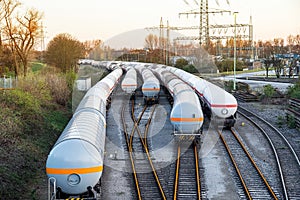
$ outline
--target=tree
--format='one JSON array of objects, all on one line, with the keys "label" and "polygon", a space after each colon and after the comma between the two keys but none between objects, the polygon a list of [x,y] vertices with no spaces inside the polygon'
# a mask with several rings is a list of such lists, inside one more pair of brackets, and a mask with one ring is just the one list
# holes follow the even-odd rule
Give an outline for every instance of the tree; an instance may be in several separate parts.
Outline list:
[{"label": "tree", "polygon": [[189,64],[189,63],[186,59],[182,58],[176,60],[175,67],[182,69],[185,68],[183,67]]},{"label": "tree", "polygon": [[46,52],[46,56],[45,58],[47,63],[53,65],[58,68],[62,70],[65,73],[69,71],[76,71],[76,67],[78,59],[82,58],[84,55],[85,49],[83,44],[79,41],[75,39],[70,35],[66,33],[63,33],[58,35],[51,40],[48,45]]},{"label": "tree", "polygon": [[151,51],[153,51],[153,50],[158,48],[158,46],[159,40],[157,36],[152,34],[149,34],[145,39],[145,44],[146,42],[145,47],[147,48]]},{"label": "tree", "polygon": [[22,4],[16,0],[0,0],[1,11],[2,17],[1,17],[4,22],[4,34],[8,39],[11,50],[14,57],[15,65],[15,75],[18,76],[19,74],[20,63],[23,68],[23,75],[26,76],[28,68],[29,57],[31,52],[33,48],[36,43],[36,40],[39,36],[41,28],[40,24],[41,24],[42,15],[39,11],[32,9],[27,10],[24,14],[17,12],[17,8]]}]

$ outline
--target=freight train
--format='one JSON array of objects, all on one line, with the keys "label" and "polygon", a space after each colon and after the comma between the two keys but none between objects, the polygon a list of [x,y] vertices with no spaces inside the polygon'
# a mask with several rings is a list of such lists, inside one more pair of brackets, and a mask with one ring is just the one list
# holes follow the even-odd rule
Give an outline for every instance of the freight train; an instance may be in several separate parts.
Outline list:
[{"label": "freight train", "polygon": [[[98,199],[100,179],[102,175],[103,167],[104,153],[106,130],[106,111],[108,104],[108,100],[112,92],[122,75],[124,70],[128,72],[123,80],[122,85],[123,91],[131,93],[136,89],[135,85],[137,82],[137,74],[134,68],[141,74],[144,82],[142,86],[142,90],[145,101],[158,101],[158,94],[160,90],[160,81],[155,77],[157,76],[163,85],[168,91],[172,97],[173,101],[170,116],[170,120],[174,127],[175,134],[188,135],[194,135],[198,136],[202,131],[204,117],[208,116],[213,120],[221,121],[226,127],[230,127],[234,125],[237,108],[237,102],[235,98],[223,89],[205,80],[179,69],[169,66],[148,64],[115,62],[109,62],[90,62],[97,67],[105,67],[112,72],[90,89],[83,98],[68,124],[48,155],[46,166],[46,172],[49,178],[49,181],[54,188],[50,195],[49,199],[76,197],[83,198]],[[126,85],[133,85],[127,88]]]}]

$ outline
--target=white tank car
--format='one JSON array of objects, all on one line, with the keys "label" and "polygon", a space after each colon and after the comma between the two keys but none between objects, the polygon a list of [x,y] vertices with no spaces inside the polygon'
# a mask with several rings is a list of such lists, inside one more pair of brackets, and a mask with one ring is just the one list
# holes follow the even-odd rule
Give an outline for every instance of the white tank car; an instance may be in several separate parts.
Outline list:
[{"label": "white tank car", "polygon": [[105,132],[105,117],[98,111],[91,109],[85,109],[76,113],[68,124],[67,126],[49,154],[46,165],[46,171],[49,178],[51,177],[55,178],[57,187],[67,194],[80,194],[86,192],[88,187],[93,187],[98,183],[101,176],[103,168]]},{"label": "white tank car", "polygon": [[184,82],[172,73],[162,68],[156,68],[155,70],[156,74],[160,79],[169,92],[172,96],[174,101],[172,109],[170,116],[170,120],[178,133],[182,134],[198,134],[202,126],[203,122],[203,115],[200,102],[197,96],[193,90]]},{"label": "white tank car", "polygon": [[204,106],[208,108],[211,115],[214,117],[222,119],[224,122],[225,126],[233,126],[235,122],[235,116],[238,106],[237,101],[234,96],[218,86],[212,83],[194,75],[189,73],[182,70],[171,67],[167,67],[168,70],[171,71],[179,77],[184,81],[188,83],[198,94],[202,100],[205,104]]},{"label": "white tank car", "polygon": [[[106,103],[107,97],[115,86],[122,74],[122,69],[116,69],[90,89],[83,98],[68,124],[48,155],[46,166],[46,172],[49,178],[56,178],[56,187],[61,189],[64,194],[76,195],[87,192],[89,188],[93,188],[98,183],[103,171],[104,150],[106,131]],[[111,83],[111,79],[115,80],[115,83]]]},{"label": "white tank car", "polygon": [[123,91],[129,94],[133,93],[136,90],[137,86],[137,77],[136,70],[133,68],[129,68],[129,70],[128,68],[125,76],[122,82],[121,86]]},{"label": "white tank car", "polygon": [[146,68],[143,66],[137,66],[136,68],[142,76],[143,79],[142,92],[144,96],[145,101],[158,101],[160,88],[160,84],[159,81],[155,76],[150,69]]}]

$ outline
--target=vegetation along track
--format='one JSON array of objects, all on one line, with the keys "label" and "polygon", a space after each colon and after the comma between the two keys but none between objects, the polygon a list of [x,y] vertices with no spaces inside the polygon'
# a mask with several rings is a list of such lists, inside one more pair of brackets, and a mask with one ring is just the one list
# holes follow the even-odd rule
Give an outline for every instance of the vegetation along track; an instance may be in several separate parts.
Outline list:
[{"label": "vegetation along track", "polygon": [[[174,200],[179,199],[201,199],[201,189],[199,171],[199,163],[197,145],[193,143],[192,145],[180,144],[178,146],[178,150],[176,168],[175,178],[174,191]],[[183,148],[184,152],[182,150]]]},{"label": "vegetation along track", "polygon": [[217,131],[226,149],[236,171],[244,190],[245,195],[241,195],[241,197],[245,197],[248,199],[278,199],[279,193],[275,194],[275,193],[264,176],[245,146],[240,139],[233,129],[225,130],[221,133],[218,129]]},{"label": "vegetation along track", "polygon": [[[156,106],[149,106],[145,105],[140,113],[138,118],[136,120],[135,114],[135,110],[134,108],[135,102],[133,99],[131,102],[131,111],[130,116],[134,123],[133,127],[131,132],[129,134],[126,122],[125,117],[128,117],[129,113],[125,116],[125,110],[126,105],[124,104],[122,108],[121,118],[122,118],[123,127],[130,159],[136,188],[137,194],[137,199],[166,199],[166,198],[157,173],[153,164],[149,150],[147,144],[147,134],[151,121],[154,111]],[[150,114],[146,124],[141,123],[141,120],[144,114],[150,112]],[[142,135],[141,130],[145,126],[144,135]],[[135,132],[137,132],[138,137],[135,136]]]},{"label": "vegetation along track", "polygon": [[258,128],[264,135],[268,140],[272,148],[278,164],[278,169],[281,175],[282,188],[284,193],[285,199],[300,199],[300,183],[299,185],[300,177],[300,165],[299,158],[295,151],[293,147],[282,133],[272,125],[268,122],[263,119],[245,108],[239,107],[238,113],[243,116]]}]

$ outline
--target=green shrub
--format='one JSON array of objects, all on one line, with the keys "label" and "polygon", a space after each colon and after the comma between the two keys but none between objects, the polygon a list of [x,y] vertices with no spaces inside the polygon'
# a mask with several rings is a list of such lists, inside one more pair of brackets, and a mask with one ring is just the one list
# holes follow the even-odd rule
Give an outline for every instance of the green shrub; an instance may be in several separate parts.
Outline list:
[{"label": "green shrub", "polygon": [[[231,59],[227,59],[222,61],[216,62],[216,65],[219,71],[222,72],[233,71],[234,69],[234,61]],[[238,60],[237,59],[236,66],[236,71],[242,71],[244,66],[244,63]]]},{"label": "green shrub", "polygon": [[183,70],[190,73],[198,73],[198,70],[193,66],[195,65],[189,64],[191,65],[187,65],[183,67]]},{"label": "green shrub", "polygon": [[270,98],[273,97],[274,93],[275,95],[275,90],[273,86],[269,84],[267,86],[266,84],[263,88],[263,93],[266,98]]},{"label": "green shrub", "polygon": [[35,115],[37,115],[41,113],[41,109],[39,99],[34,96],[30,93],[26,91],[23,91],[19,89],[14,89],[16,90],[7,91],[3,92],[0,98],[1,98],[2,102],[6,104],[11,108],[14,108],[17,112],[18,113],[25,117],[26,116],[31,117]]},{"label": "green shrub", "polygon": [[289,87],[287,93],[290,98],[293,98],[300,99],[300,81],[299,81],[294,85]]},{"label": "green shrub", "polygon": [[33,74],[28,74],[27,77],[25,77],[19,78],[17,86],[19,89],[25,92],[29,93],[39,100],[41,104],[48,104],[46,103],[52,100],[52,99],[50,91],[50,87],[47,83],[47,77],[39,73],[35,75]]},{"label": "green shrub", "polygon": [[285,122],[285,120],[283,116],[278,116],[277,118],[277,122],[276,122],[279,127],[281,128],[282,126]]},{"label": "green shrub", "polygon": [[41,70],[45,65],[46,64],[34,62],[32,63],[31,64],[31,68],[32,72],[37,72]]},{"label": "green shrub", "polygon": [[175,67],[182,69],[185,68],[183,67],[189,64],[187,60],[183,58],[179,58],[181,59],[177,59],[175,65]]},{"label": "green shrub", "polygon": [[0,129],[1,127],[0,135],[0,139],[1,141],[10,140],[12,136],[16,136],[23,133],[23,122],[17,112],[15,112],[11,109],[7,108],[4,104],[0,104],[1,108],[0,117]]},{"label": "green shrub", "polygon": [[[37,197],[36,194],[45,194],[44,187],[39,187],[45,183],[45,164],[49,151],[67,123],[71,115],[71,111],[64,107],[56,103],[54,95],[56,91],[60,90],[62,86],[67,89],[63,92],[70,93],[67,83],[63,75],[51,73],[44,74],[40,73],[33,74],[29,74],[28,77],[19,80],[18,89],[6,91],[0,91],[0,163],[0,196],[4,199],[32,199]],[[63,94],[59,94],[69,96],[63,101],[69,101],[71,95]],[[58,81],[54,84],[49,80],[53,79]],[[45,199],[45,196],[38,196],[38,199]]]},{"label": "green shrub", "polygon": [[233,80],[230,80],[226,82],[225,85],[225,89],[226,91],[230,91],[233,90],[234,82]]},{"label": "green shrub", "polygon": [[288,115],[287,118],[287,124],[289,128],[296,128],[296,124],[294,116]]}]

